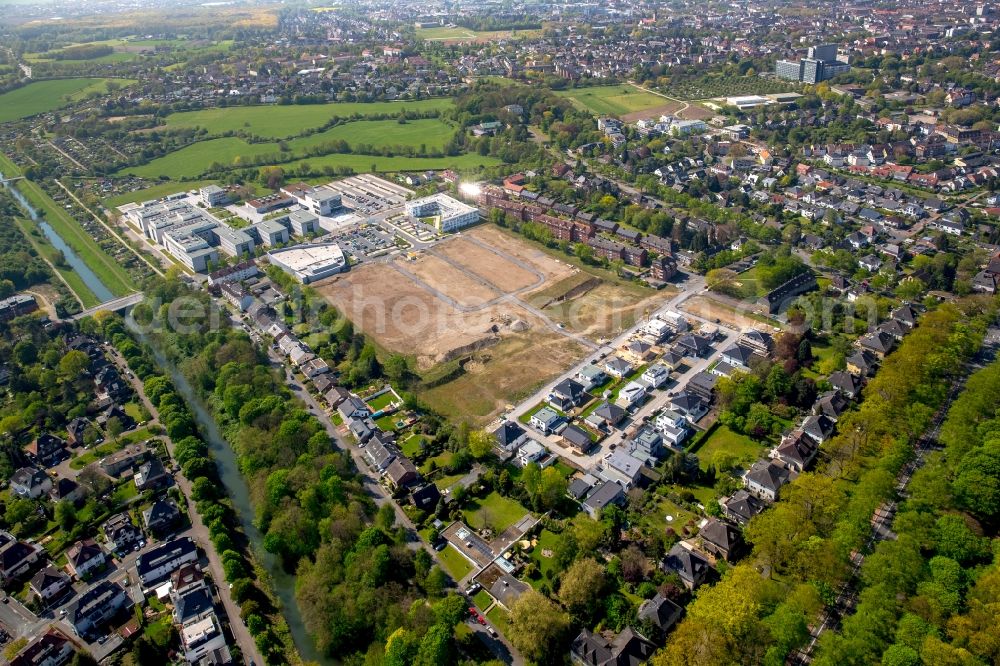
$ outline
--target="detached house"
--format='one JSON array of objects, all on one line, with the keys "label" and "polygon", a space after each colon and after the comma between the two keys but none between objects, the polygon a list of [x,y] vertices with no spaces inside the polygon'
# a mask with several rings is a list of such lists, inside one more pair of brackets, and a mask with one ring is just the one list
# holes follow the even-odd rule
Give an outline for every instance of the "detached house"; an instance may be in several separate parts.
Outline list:
[{"label": "detached house", "polygon": [[621,379],[631,374],[633,367],[630,363],[614,355],[605,362],[605,371],[610,375],[618,379]]},{"label": "detached house", "polygon": [[568,411],[580,405],[586,398],[587,394],[585,393],[583,385],[571,379],[564,379],[556,385],[548,396],[547,401],[552,407],[561,411]]},{"label": "detached house", "polygon": [[92,539],[85,539],[72,545],[66,552],[68,562],[67,567],[72,574],[80,579],[86,579],[96,572],[104,568],[107,563],[107,556],[103,549]]},{"label": "detached house", "polygon": [[676,543],[661,562],[660,566],[665,572],[677,574],[688,589],[693,591],[704,582],[711,568],[709,561],[698,553],[686,547],[681,543]]},{"label": "detached house", "polygon": [[18,540],[8,533],[0,531],[0,583],[5,585],[27,573],[32,566],[39,560],[44,552],[43,548],[39,545]]},{"label": "detached house", "polygon": [[789,470],[783,465],[773,461],[761,460],[753,464],[749,470],[743,475],[744,485],[749,492],[759,499],[769,502],[774,502],[777,498],[781,487],[790,480]]},{"label": "detached house", "polygon": [[76,650],[71,640],[57,629],[51,627],[41,635],[33,639],[10,660],[10,666],[61,666],[69,662]]},{"label": "detached house", "polygon": [[802,472],[811,464],[818,451],[818,444],[800,430],[796,430],[783,438],[779,445],[772,450],[770,454],[771,458],[780,462],[793,471]]},{"label": "detached house", "polygon": [[16,495],[32,499],[37,499],[52,490],[52,479],[44,472],[35,468],[25,467],[17,470],[12,477],[10,483],[11,489]]},{"label": "detached house", "polygon": [[76,634],[89,640],[99,635],[108,622],[118,614],[126,606],[129,601],[124,589],[120,585],[104,580],[92,586],[67,607],[64,619],[69,624]]},{"label": "detached house", "polygon": [[548,407],[543,407],[530,417],[530,425],[545,434],[549,434],[555,431],[564,419],[554,410]]},{"label": "detached house", "polygon": [[654,644],[630,628],[627,628],[610,640],[599,634],[594,634],[585,629],[574,639],[570,652],[571,662],[578,666],[612,666],[640,664],[651,658],[656,649]]},{"label": "detached house", "polygon": [[731,561],[731,558],[738,556],[743,544],[742,535],[736,527],[724,521],[714,518],[709,518],[705,525],[699,530],[698,537],[702,548],[707,552],[726,561]]},{"label": "detached house", "polygon": [[43,605],[47,605],[49,601],[58,597],[71,585],[70,577],[63,571],[52,566],[48,565],[33,576],[29,584],[30,591],[41,601]]},{"label": "detached house", "polygon": [[49,433],[45,433],[40,435],[27,445],[24,450],[30,460],[35,463],[44,467],[50,467],[59,463],[66,455],[66,442],[61,438]]}]

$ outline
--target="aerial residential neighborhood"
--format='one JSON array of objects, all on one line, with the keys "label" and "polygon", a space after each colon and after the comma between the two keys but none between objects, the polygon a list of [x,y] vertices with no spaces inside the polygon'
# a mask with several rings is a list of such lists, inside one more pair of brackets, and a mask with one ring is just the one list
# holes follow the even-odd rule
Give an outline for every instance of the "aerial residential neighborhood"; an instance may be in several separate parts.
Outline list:
[{"label": "aerial residential neighborhood", "polygon": [[462,2],[221,3],[18,0],[0,18],[0,661],[18,666],[186,664],[628,665],[804,664],[983,665],[997,662],[1000,350],[1000,41],[1000,9],[988,2],[905,0],[814,5],[793,0],[522,3]]}]

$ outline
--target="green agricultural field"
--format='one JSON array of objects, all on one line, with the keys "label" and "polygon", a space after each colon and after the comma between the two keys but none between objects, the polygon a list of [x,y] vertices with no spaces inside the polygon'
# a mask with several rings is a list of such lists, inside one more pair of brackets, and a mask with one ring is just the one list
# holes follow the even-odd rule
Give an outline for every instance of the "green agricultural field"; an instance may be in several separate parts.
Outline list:
[{"label": "green agricultural field", "polygon": [[216,182],[211,180],[179,183],[175,182],[158,183],[146,189],[126,193],[110,197],[104,200],[105,205],[112,208],[135,202],[145,201],[162,197],[188,190],[193,190]]},{"label": "green agricultural field", "polygon": [[118,80],[99,78],[76,78],[38,81],[0,95],[0,122],[8,122],[59,109],[85,98],[90,92],[106,93],[108,83],[112,81],[123,86],[135,82],[130,80]]},{"label": "green agricultural field", "polygon": [[232,131],[243,130],[264,138],[279,138],[296,136],[307,130],[322,126],[333,117],[367,116],[385,114],[395,114],[403,110],[420,112],[449,109],[453,103],[450,98],[437,98],[425,100],[382,102],[345,102],[311,105],[290,105],[217,108],[171,114],[166,119],[166,125],[172,128],[199,127],[214,135]]},{"label": "green agricultural field", "polygon": [[[246,163],[270,155],[277,156],[280,150],[277,144],[250,144],[236,137],[225,137],[196,143],[142,165],[125,169],[123,173],[154,179],[164,176],[173,179],[195,178],[209,171],[212,164],[217,163],[227,166],[237,166],[241,160]],[[306,145],[323,142],[314,136],[288,141],[289,155],[295,161],[288,163],[295,167],[304,162],[318,168],[327,166],[352,168],[356,172],[381,171],[415,171],[444,168],[467,169],[498,164],[497,159],[472,154],[453,157],[430,158],[397,156],[388,157],[360,154],[334,154],[318,157],[296,157],[293,151]],[[275,158],[274,163],[287,164]]]},{"label": "green agricultural field", "polygon": [[555,91],[557,95],[567,98],[579,109],[589,111],[596,115],[622,115],[663,106],[670,104],[670,100],[648,92],[642,91],[630,85],[624,84],[615,86],[602,86]]}]

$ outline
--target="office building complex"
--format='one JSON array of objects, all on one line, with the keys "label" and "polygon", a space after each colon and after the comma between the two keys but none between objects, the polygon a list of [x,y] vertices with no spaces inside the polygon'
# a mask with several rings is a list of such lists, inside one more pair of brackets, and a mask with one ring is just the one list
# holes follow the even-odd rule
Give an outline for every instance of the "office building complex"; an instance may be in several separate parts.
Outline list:
[{"label": "office building complex", "polygon": [[479,221],[479,212],[477,208],[470,206],[444,194],[437,194],[407,202],[406,207],[407,214],[415,218],[432,218],[434,226],[444,232],[451,232]]},{"label": "office building complex", "polygon": [[846,63],[837,60],[837,46],[832,44],[813,46],[808,49],[807,57],[797,61],[778,60],[776,64],[775,73],[780,78],[811,84],[815,84],[832,78],[849,70],[850,66]]}]

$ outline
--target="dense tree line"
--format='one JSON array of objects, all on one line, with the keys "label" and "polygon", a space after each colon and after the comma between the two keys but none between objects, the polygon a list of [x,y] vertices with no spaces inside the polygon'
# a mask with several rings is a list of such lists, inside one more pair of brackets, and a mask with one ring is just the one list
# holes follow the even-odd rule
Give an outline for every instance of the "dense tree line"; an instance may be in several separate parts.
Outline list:
[{"label": "dense tree line", "polygon": [[929,454],[924,465],[914,476],[892,526],[897,538],[880,543],[861,569],[862,590],[858,607],[839,632],[825,635],[819,645],[816,664],[880,663],[888,665],[947,664],[982,665],[1000,662],[1000,643],[996,620],[1000,613],[1000,542],[996,539],[1000,506],[1000,419],[1000,363],[996,362],[972,376],[950,410],[939,439],[944,448]]},{"label": "dense tree line", "polygon": [[[442,654],[453,654],[454,603],[446,599],[439,604],[452,604],[442,617],[432,617],[437,610],[423,600],[442,598],[447,580],[425,552],[408,549],[404,531],[396,525],[391,504],[377,511],[348,455],[337,450],[321,422],[292,397],[282,378],[244,333],[235,328],[211,328],[208,315],[183,331],[172,326],[164,312],[141,307],[137,316],[153,318],[158,327],[152,338],[186,376],[208,406],[237,455],[240,470],[247,479],[265,548],[281,557],[287,569],[297,571],[296,595],[308,628],[322,651],[339,658],[395,650],[391,637],[401,628],[418,653],[427,651],[426,663],[449,663],[435,660]],[[168,303],[182,296],[203,304],[206,313],[214,307],[204,294],[191,291],[179,281],[157,283],[147,293]],[[177,453],[189,465],[194,465],[203,452],[193,442],[192,449]],[[217,498],[215,486],[203,483],[204,499]],[[239,564],[233,564],[235,578],[252,576]],[[363,340],[355,360],[362,367],[365,346]],[[344,345],[354,345],[355,335],[349,332]]]},{"label": "dense tree line", "polygon": [[[708,664],[783,663],[790,651],[808,640],[807,624],[813,621],[823,604],[833,602],[836,588],[848,573],[851,552],[863,546],[871,529],[870,519],[876,508],[894,494],[897,472],[913,455],[913,443],[927,428],[966,361],[979,349],[986,325],[996,317],[996,306],[990,299],[973,298],[942,305],[922,317],[919,326],[909,334],[899,348],[885,360],[876,377],[865,388],[861,407],[844,415],[838,423],[838,434],[822,446],[822,458],[816,472],[805,473],[782,489],[781,500],[750,523],[745,534],[754,547],[751,558],[727,571],[717,585],[702,588],[666,648],[654,661],[655,665]],[[882,625],[880,618],[858,614],[860,620]],[[871,663],[865,658],[845,663]]]}]

